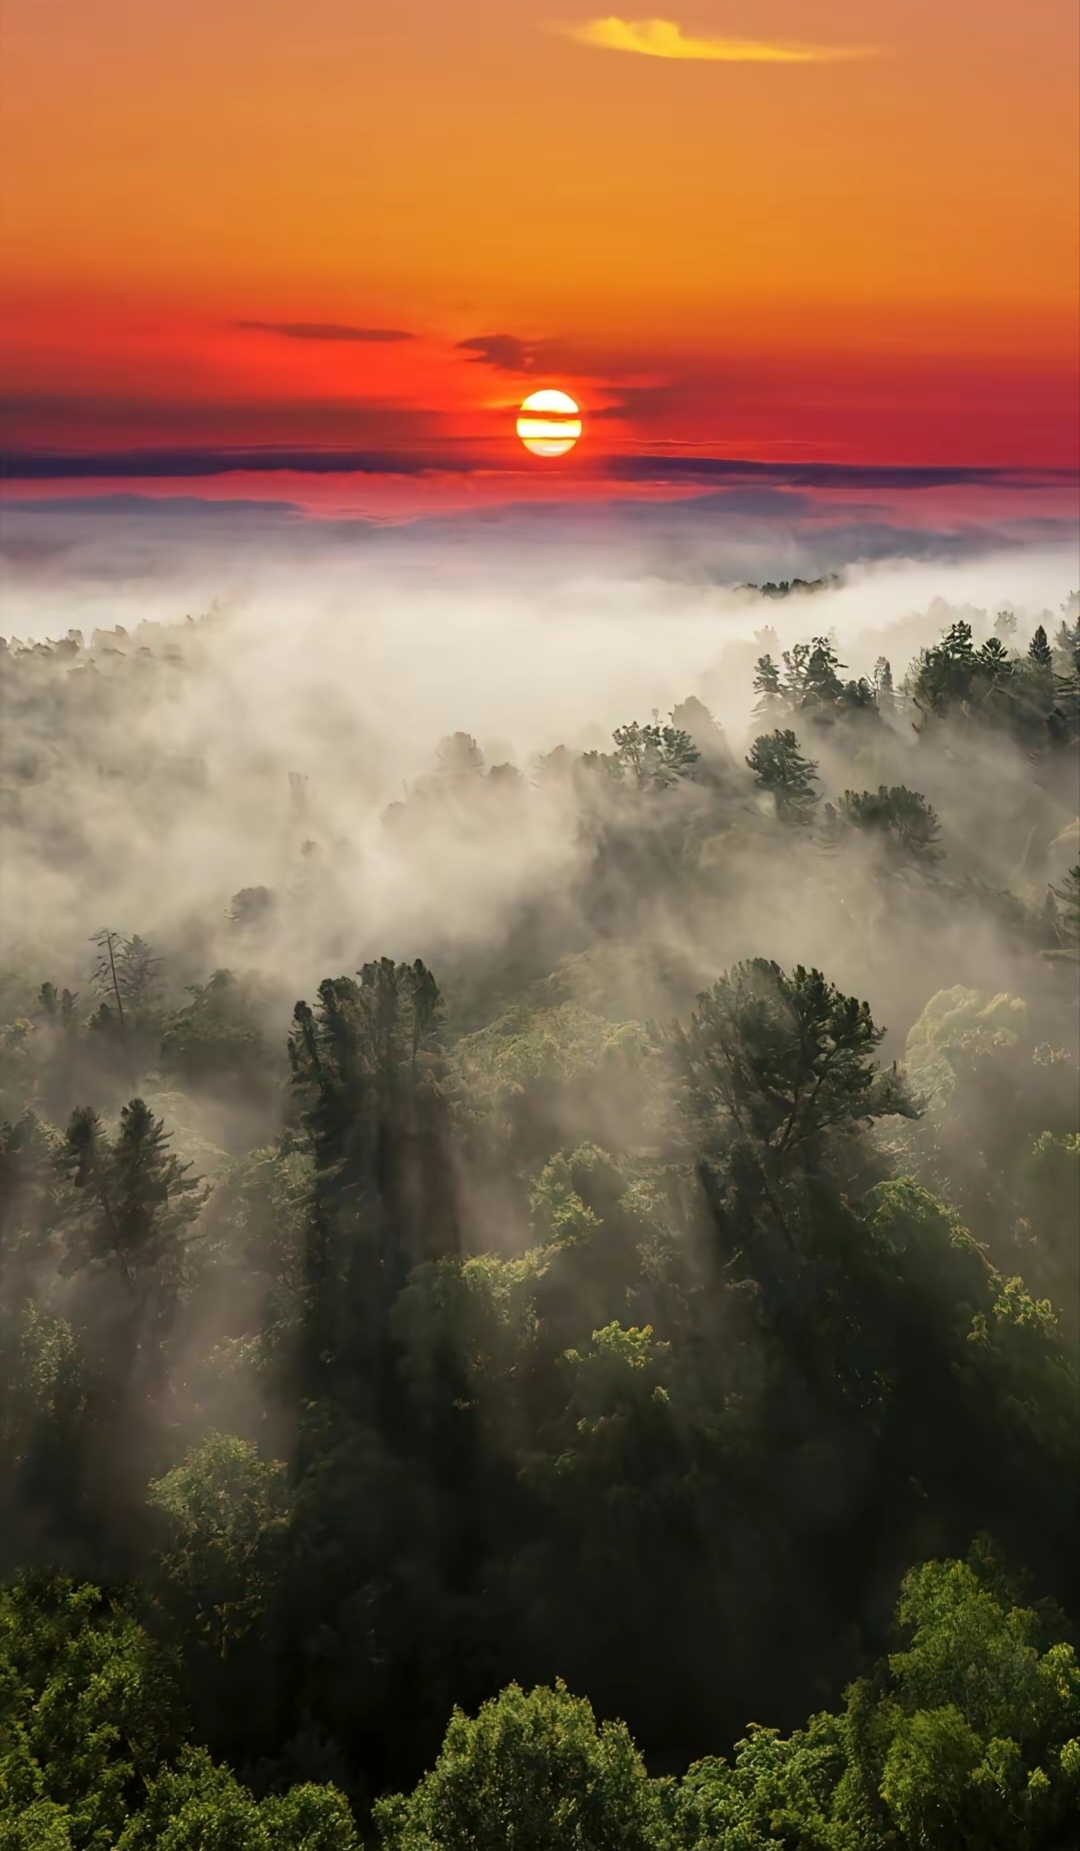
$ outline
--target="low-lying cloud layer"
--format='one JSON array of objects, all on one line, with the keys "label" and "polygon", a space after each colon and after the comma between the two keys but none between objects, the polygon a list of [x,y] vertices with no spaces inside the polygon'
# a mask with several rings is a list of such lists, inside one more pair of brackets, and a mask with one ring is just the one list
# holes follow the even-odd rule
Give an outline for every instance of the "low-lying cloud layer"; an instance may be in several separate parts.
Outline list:
[{"label": "low-lying cloud layer", "polygon": [[[3,631],[23,637],[100,634],[18,719],[18,749],[28,783],[4,824],[0,926],[10,957],[27,944],[76,971],[89,935],[104,922],[158,941],[195,972],[252,959],[291,993],[382,952],[450,965],[462,957],[497,955],[523,913],[572,890],[584,847],[574,791],[557,780],[531,785],[539,758],[555,749],[607,751],[614,728],[698,697],[722,725],[737,768],[754,732],[752,676],[759,654],[833,632],[848,673],[867,676],[886,654],[896,675],[960,613],[985,635],[1003,604],[1017,610],[1020,632],[1055,622],[1075,578],[1075,553],[1060,546],[942,556],[850,566],[814,592],[768,598],[737,583],[813,574],[811,549],[778,530],[774,509],[740,509],[718,527],[706,507],[637,511],[596,526],[441,522],[396,529],[305,522],[287,503],[226,510],[193,499],[148,512],[138,498],[115,497],[106,511],[67,500],[21,516],[3,608]],[[892,1009],[905,990],[903,957],[887,977],[859,922],[858,878],[785,916],[786,866],[764,846],[720,917],[670,923],[674,948],[718,965],[754,951],[820,963],[854,988],[884,987]],[[915,747],[914,737],[889,745],[900,767],[866,762],[864,782],[905,781],[925,790],[957,844],[989,829],[982,770]],[[439,764],[439,742],[458,732],[473,737],[486,766],[512,764],[527,782],[483,796],[413,801]],[[255,939],[238,936],[229,908],[240,890],[264,890],[275,898]],[[994,762],[995,804],[1027,775],[1000,745]],[[1001,824],[1002,876],[1023,847],[1025,825]],[[995,966],[993,946],[956,945],[956,967]],[[388,827],[387,807],[405,799],[408,828]],[[851,777],[839,761],[833,771],[822,757],[827,790]],[[209,620],[188,621],[219,597]]]}]

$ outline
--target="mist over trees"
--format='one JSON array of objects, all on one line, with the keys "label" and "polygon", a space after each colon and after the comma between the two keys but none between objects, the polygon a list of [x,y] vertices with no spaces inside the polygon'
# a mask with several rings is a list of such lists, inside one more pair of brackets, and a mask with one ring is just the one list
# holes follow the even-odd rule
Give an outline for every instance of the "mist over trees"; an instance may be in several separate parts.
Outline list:
[{"label": "mist over trees", "polygon": [[[949,613],[916,657],[853,672],[833,634],[740,644],[744,729],[717,722],[706,672],[678,703],[521,750],[459,730],[435,738],[411,777],[393,777],[329,681],[278,751],[222,729],[237,666],[224,619],[0,649],[3,959],[0,980],[0,1845],[19,1851],[541,1850],[1066,1851],[1080,1815],[1080,1376],[1080,623],[1072,600],[1056,620]],[[790,600],[812,626],[825,585]]]}]

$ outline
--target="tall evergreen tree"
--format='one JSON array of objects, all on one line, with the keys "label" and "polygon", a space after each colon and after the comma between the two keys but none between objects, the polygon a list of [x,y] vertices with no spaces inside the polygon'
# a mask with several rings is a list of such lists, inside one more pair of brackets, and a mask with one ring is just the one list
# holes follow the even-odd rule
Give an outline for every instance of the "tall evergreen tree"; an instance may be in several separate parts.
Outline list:
[{"label": "tall evergreen tree", "polygon": [[116,1138],[109,1140],[96,1113],[87,1107],[72,1115],[61,1160],[71,1191],[66,1230],[68,1272],[93,1272],[121,1282],[126,1301],[138,1315],[149,1315],[155,1324],[166,1324],[185,1276],[192,1227],[205,1198],[199,1180],[188,1175],[192,1164],[181,1162],[170,1149],[170,1137],[141,1097],[124,1106]]},{"label": "tall evergreen tree", "polygon": [[775,723],[790,710],[782,688],[780,668],[770,654],[764,654],[757,661],[753,682],[753,688],[756,698],[753,710],[754,718],[768,724]]},{"label": "tall evergreen tree", "polygon": [[88,1534],[127,1540],[139,1526],[145,1476],[159,1460],[168,1344],[180,1295],[191,1278],[191,1245],[206,1191],[170,1149],[163,1124],[138,1097],[122,1109],[118,1133],[111,1139],[94,1111],[81,1109],[72,1116],[59,1162],[67,1186],[62,1201],[63,1272],[74,1278],[69,1312],[86,1363],[87,1389],[82,1486]]},{"label": "tall evergreen tree", "polygon": [[813,819],[817,798],[814,787],[817,781],[817,763],[802,757],[795,733],[788,728],[755,738],[746,762],[754,774],[757,787],[774,798],[777,817],[784,823],[793,826],[807,826]]},{"label": "tall evergreen tree", "polygon": [[306,1261],[306,1364],[309,1386],[351,1383],[364,1400],[390,1367],[388,1312],[412,1265],[457,1249],[454,1177],[449,1153],[445,1061],[442,1045],[442,1006],[437,984],[421,961],[403,966],[385,958],[364,966],[357,980],[345,977],[321,983],[316,1008],[297,1003],[289,1052],[316,1160],[316,1195]]},{"label": "tall evergreen tree", "polygon": [[883,710],[891,710],[896,701],[893,673],[889,659],[883,655],[876,660],[873,679],[873,686],[879,707]]},{"label": "tall evergreen tree", "polygon": [[1044,626],[1040,623],[1033,632],[1027,653],[1030,661],[1040,668],[1050,670],[1053,664],[1053,653]]},{"label": "tall evergreen tree", "polygon": [[632,722],[614,731],[615,757],[623,777],[639,790],[664,790],[689,775],[700,755],[689,734],[672,726]]}]

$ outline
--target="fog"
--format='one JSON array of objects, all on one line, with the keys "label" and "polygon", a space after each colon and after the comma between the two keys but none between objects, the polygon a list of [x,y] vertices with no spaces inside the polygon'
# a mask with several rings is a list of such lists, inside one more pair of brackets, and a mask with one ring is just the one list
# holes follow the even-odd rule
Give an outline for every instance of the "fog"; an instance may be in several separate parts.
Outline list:
[{"label": "fog", "polygon": [[[613,728],[700,697],[718,722],[739,765],[751,736],[752,675],[766,625],[774,654],[811,635],[832,635],[849,676],[870,675],[879,655],[889,656],[898,684],[915,654],[960,615],[982,641],[1001,607],[1016,612],[1020,637],[1041,620],[1056,626],[1077,574],[1071,546],[1005,547],[963,560],[884,559],[847,565],[816,592],[771,599],[719,578],[734,551],[742,582],[776,576],[767,540],[699,543],[700,575],[666,576],[667,543],[611,534],[500,537],[464,550],[454,533],[380,534],[372,547],[324,527],[317,544],[272,526],[262,550],[248,528],[231,553],[219,534],[177,533],[158,519],[151,547],[138,523],[121,523],[111,553],[86,514],[67,519],[67,544],[13,553],[2,608],[8,639],[59,639],[78,631],[84,645],[38,698],[8,696],[6,753],[16,761],[19,797],[3,819],[0,925],[11,958],[27,943],[78,976],[80,948],[103,921],[159,942],[190,965],[247,959],[224,915],[240,889],[269,888],[280,904],[257,949],[288,989],[317,979],[326,960],[441,953],[500,941],[520,906],[564,885],[583,852],[573,792],[549,779],[526,800],[489,805],[481,816],[461,799],[406,835],[386,829],[383,813],[434,769],[438,741],[459,731],[473,736],[487,766],[511,763],[532,779],[538,754],[608,749]],[[788,956],[797,950],[764,851],[725,909],[747,923],[721,932],[724,950],[742,953],[745,934],[765,933]],[[981,776],[924,751],[921,782],[959,839],[979,808]],[[800,906],[802,956],[856,956],[850,896],[819,900],[828,921],[821,933]],[[835,795],[851,774],[825,752],[824,795]],[[1018,852],[1007,814],[996,871],[1006,877]],[[994,771],[999,790],[1022,773],[1003,746]],[[912,742],[906,727],[888,742],[897,763]]]}]

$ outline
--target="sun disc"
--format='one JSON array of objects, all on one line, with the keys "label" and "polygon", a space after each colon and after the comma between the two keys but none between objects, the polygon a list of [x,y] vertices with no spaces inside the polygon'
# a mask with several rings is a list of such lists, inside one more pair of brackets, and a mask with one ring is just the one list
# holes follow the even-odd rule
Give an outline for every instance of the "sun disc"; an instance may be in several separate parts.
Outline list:
[{"label": "sun disc", "polygon": [[531,393],[523,402],[517,421],[517,433],[525,448],[535,455],[547,457],[562,456],[572,449],[582,434],[582,422],[576,402],[566,393],[558,389],[544,388]]}]

